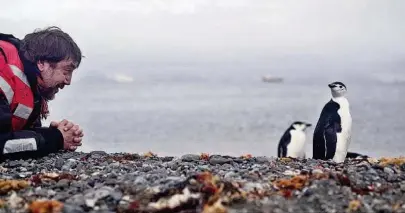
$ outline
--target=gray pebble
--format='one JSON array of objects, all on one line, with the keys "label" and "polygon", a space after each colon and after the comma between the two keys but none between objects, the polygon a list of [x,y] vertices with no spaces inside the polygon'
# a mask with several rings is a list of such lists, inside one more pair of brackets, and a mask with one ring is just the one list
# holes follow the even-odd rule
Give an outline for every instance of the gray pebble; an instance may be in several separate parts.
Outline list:
[{"label": "gray pebble", "polygon": [[112,187],[104,186],[99,189],[94,190],[94,189],[91,190],[87,192],[84,196],[85,202],[88,207],[94,207],[96,202],[100,199],[101,199],[110,195],[113,191]]},{"label": "gray pebble", "polygon": [[59,158],[57,160],[56,158],[55,164],[54,164],[57,169],[61,170],[63,165],[64,165],[65,161],[65,159]]},{"label": "gray pebble", "polygon": [[56,185],[56,187],[60,188],[64,188],[69,187],[69,185],[70,181],[66,179],[63,179],[59,181],[58,182]]},{"label": "gray pebble", "polygon": [[255,159],[257,163],[267,163],[271,161],[273,161],[269,158],[264,156],[258,156],[260,157],[256,157]]},{"label": "gray pebble", "polygon": [[213,165],[220,164],[231,163],[232,161],[233,160],[229,159],[222,157],[218,156],[220,157],[218,157],[214,156],[216,157],[212,157],[209,159],[209,163]]},{"label": "gray pebble", "polygon": [[77,194],[75,195],[74,195],[65,201],[67,203],[77,206],[84,206],[85,204],[85,198],[83,194]]},{"label": "gray pebble", "polygon": [[187,155],[183,155],[181,158],[182,161],[187,162],[195,162],[200,160],[200,156],[199,155],[191,154],[185,154]]},{"label": "gray pebble", "polygon": [[111,163],[109,166],[113,168],[117,168],[121,165],[120,164],[119,162],[113,162],[115,163]]},{"label": "gray pebble", "polygon": [[67,171],[73,168],[75,168],[75,167],[77,163],[77,161],[73,159],[68,159],[62,167],[61,171],[62,170]]},{"label": "gray pebble", "polygon": [[384,172],[388,174],[394,174],[395,173],[393,169],[392,171],[392,169],[388,167],[384,167]]},{"label": "gray pebble", "polygon": [[85,211],[80,207],[80,206],[68,204],[64,204],[62,211],[64,213],[81,213]]},{"label": "gray pebble", "polygon": [[11,161],[8,163],[8,167],[13,168],[18,167],[22,165],[22,162],[21,162],[17,160],[13,161]]}]

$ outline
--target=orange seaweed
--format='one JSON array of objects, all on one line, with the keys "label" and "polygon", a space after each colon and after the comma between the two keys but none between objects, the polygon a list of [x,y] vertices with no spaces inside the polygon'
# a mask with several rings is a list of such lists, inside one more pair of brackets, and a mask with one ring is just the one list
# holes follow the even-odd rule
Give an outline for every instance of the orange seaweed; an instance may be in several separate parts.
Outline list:
[{"label": "orange seaweed", "polygon": [[201,153],[200,158],[202,160],[209,160],[209,156],[210,157],[208,153]]},{"label": "orange seaweed", "polygon": [[34,201],[30,204],[29,208],[29,212],[34,213],[58,213],[62,212],[63,205],[64,204],[60,202],[55,200],[42,200],[38,201]]},{"label": "orange seaweed", "polygon": [[15,190],[19,190],[25,188],[29,186],[29,182],[28,182],[24,180],[0,180],[0,192],[1,194],[5,194],[9,192],[10,191]]},{"label": "orange seaweed", "polygon": [[250,154],[244,154],[246,155],[242,155],[241,158],[244,159],[251,159],[252,157],[252,155]]}]

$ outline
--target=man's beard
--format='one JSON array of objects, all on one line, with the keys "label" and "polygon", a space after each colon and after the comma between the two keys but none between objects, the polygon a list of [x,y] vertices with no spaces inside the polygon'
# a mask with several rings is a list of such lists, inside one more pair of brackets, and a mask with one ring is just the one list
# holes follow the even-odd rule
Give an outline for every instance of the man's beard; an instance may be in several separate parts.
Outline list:
[{"label": "man's beard", "polygon": [[56,94],[58,88],[45,88],[39,87],[39,91],[41,96],[42,97],[47,101],[53,100],[55,98],[55,94]]}]

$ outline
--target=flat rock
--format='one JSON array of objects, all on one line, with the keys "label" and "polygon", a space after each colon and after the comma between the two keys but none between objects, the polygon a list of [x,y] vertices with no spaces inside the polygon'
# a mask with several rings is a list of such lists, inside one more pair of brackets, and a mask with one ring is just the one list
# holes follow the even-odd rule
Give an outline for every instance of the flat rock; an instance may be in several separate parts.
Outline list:
[{"label": "flat rock", "polygon": [[182,161],[187,162],[195,162],[200,160],[200,156],[199,155],[191,154],[185,154],[187,155],[183,155],[181,158]]},{"label": "flat rock", "polygon": [[231,159],[218,156],[214,156],[216,157],[212,157],[209,159],[209,163],[212,165],[220,164],[220,165],[228,163],[231,163],[232,161]]}]

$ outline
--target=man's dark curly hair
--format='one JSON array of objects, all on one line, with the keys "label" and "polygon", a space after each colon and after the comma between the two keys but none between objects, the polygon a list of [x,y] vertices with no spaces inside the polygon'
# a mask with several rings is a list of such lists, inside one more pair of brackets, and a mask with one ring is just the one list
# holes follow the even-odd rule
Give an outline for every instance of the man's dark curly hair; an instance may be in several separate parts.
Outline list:
[{"label": "man's dark curly hair", "polygon": [[70,36],[70,35],[62,31],[59,27],[52,26],[44,29],[38,29],[31,33],[27,34],[21,41],[20,51],[27,60],[33,63],[37,63],[38,61],[42,61],[47,62],[54,66],[59,62],[66,59],[72,59],[76,69],[80,65],[82,54],[80,49],[78,46]]}]

